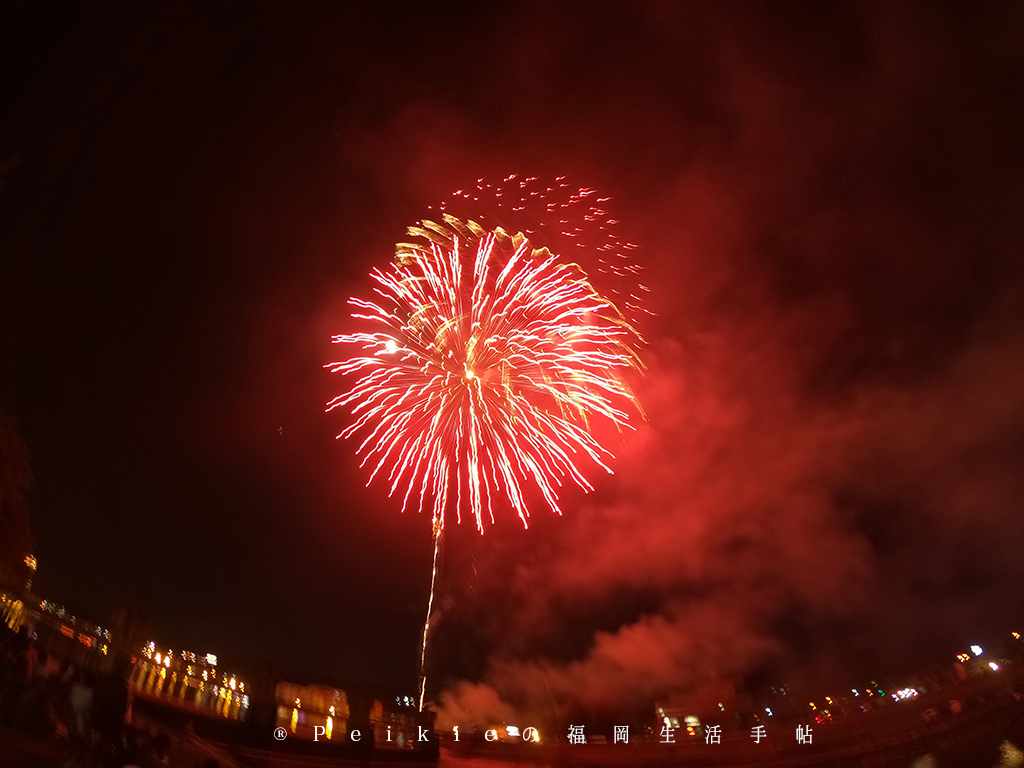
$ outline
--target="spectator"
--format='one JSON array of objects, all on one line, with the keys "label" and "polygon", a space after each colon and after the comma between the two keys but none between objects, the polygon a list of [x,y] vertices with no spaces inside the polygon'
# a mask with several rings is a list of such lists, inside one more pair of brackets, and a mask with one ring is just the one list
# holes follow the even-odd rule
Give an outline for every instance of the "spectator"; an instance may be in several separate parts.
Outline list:
[{"label": "spectator", "polygon": [[45,677],[34,677],[29,685],[25,686],[17,701],[13,715],[12,722],[15,728],[38,738],[47,738],[53,734],[55,723],[55,719],[52,704],[49,700],[45,683]]},{"label": "spectator", "polygon": [[106,671],[97,681],[93,699],[93,711],[95,728],[99,732],[101,757],[105,764],[119,768],[123,763],[118,763],[124,750],[124,729],[129,700],[129,691],[126,676],[127,659],[117,658],[108,664]]},{"label": "spectator", "polygon": [[73,741],[86,741],[91,734],[92,722],[92,712],[94,689],[83,670],[76,670],[72,677],[68,695],[68,700],[70,711],[69,735]]}]

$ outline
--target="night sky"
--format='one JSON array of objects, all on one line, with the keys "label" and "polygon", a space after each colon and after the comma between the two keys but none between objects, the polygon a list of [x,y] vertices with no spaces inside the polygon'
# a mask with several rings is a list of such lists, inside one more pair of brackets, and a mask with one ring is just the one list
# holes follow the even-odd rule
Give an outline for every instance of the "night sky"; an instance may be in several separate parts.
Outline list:
[{"label": "night sky", "polygon": [[0,408],[17,417],[36,475],[29,503],[39,562],[37,592],[103,622],[111,606],[128,603],[148,610],[155,640],[234,661],[278,660],[292,679],[362,683],[412,694],[433,553],[429,517],[406,514],[360,471],[352,443],[334,440],[349,420],[323,407],[344,385],[322,367],[338,356],[329,337],[350,328],[348,296],[367,293],[369,269],[386,264],[406,229],[457,188],[513,173],[568,178],[607,195],[651,287],[646,377],[635,385],[650,421],[613,445],[615,477],[599,479],[594,494],[566,491],[561,519],[539,511],[528,533],[509,514],[481,539],[471,525],[450,532],[439,587],[434,673],[462,707],[525,703],[534,695],[613,708],[708,678],[767,675],[791,681],[858,680],[1002,635],[1022,622],[1024,515],[1024,7],[1019,4],[763,4],[527,4],[281,3],[275,11],[234,2],[67,9],[58,3],[8,2],[0,14],[0,159],[7,168],[0,193]]}]

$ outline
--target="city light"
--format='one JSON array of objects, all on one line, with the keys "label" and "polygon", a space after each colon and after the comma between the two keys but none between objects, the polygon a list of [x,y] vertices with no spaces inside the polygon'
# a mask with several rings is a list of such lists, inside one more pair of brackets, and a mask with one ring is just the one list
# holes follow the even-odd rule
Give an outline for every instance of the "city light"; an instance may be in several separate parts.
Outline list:
[{"label": "city light", "polygon": [[984,651],[980,645],[972,645],[970,648],[971,652],[977,657],[983,655]]}]

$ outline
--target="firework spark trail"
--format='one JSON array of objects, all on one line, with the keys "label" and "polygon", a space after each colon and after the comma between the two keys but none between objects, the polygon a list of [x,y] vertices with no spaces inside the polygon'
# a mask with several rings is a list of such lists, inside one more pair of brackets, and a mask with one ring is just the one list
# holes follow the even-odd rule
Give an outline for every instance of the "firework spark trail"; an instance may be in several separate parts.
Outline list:
[{"label": "firework spark trail", "polygon": [[403,512],[418,489],[419,511],[432,500],[432,517],[444,527],[446,510],[452,505],[459,521],[468,510],[482,534],[485,517],[494,523],[494,502],[502,497],[527,526],[530,513],[524,481],[537,488],[550,510],[560,514],[558,490],[567,478],[588,492],[593,489],[580,467],[583,458],[609,472],[609,452],[590,433],[591,420],[597,416],[625,429],[635,400],[623,374],[640,365],[633,347],[639,337],[612,302],[596,292],[579,265],[567,263],[545,249],[534,249],[528,239],[446,216],[444,225],[427,221],[409,230],[430,244],[400,244],[398,257],[388,270],[373,269],[377,301],[352,299],[353,317],[375,327],[373,331],[334,336],[334,342],[357,346],[355,357],[326,366],[333,371],[357,376],[351,389],[328,403],[328,410],[349,405],[355,420],[339,437],[366,433],[356,452],[371,466],[369,482],[386,470],[392,496],[404,483]]},{"label": "firework spark trail", "polygon": [[426,615],[422,636],[419,669],[419,711],[423,712],[426,690],[426,675],[425,670],[426,652],[431,622],[436,580],[438,569],[438,562],[442,541],[443,529],[435,523],[433,532],[434,544],[434,550],[430,590]]},{"label": "firework spark trail", "polygon": [[652,313],[644,306],[649,287],[639,282],[641,270],[630,254],[638,246],[619,236],[619,220],[613,219],[604,205],[610,198],[599,197],[593,188],[578,188],[569,183],[564,176],[551,180],[512,174],[499,180],[478,179],[474,187],[458,190],[438,206],[440,210],[460,218],[471,217],[492,230],[499,226],[510,232],[522,231],[533,241],[542,242],[568,260],[578,259],[595,267],[591,270],[592,282],[601,293],[610,297],[632,324]]}]

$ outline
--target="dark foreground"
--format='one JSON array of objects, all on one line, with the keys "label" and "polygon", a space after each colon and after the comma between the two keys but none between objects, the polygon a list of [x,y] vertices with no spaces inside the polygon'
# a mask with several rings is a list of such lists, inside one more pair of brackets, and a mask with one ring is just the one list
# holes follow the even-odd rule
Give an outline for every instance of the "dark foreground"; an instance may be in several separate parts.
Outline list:
[{"label": "dark foreground", "polygon": [[[466,734],[459,743],[448,738],[403,749],[387,748],[380,739],[376,750],[337,741],[300,739],[282,731],[279,742],[272,732],[255,734],[250,724],[172,705],[165,700],[137,694],[130,709],[130,725],[115,740],[135,747],[116,756],[101,749],[102,729],[92,730],[92,738],[76,738],[68,708],[38,706],[43,701],[28,688],[21,699],[7,698],[6,716],[0,729],[0,768],[120,768],[124,765],[152,768],[307,768],[322,766],[445,766],[449,768],[499,768],[505,765],[528,765],[540,768],[623,766],[750,766],[858,768],[1011,768],[1024,765],[1024,668],[1013,667],[1004,674],[978,679],[931,693],[928,698],[884,706],[813,726],[813,741],[799,744],[795,737],[797,723],[766,723],[764,740],[755,742],[749,730],[721,728],[720,743],[708,744],[702,735],[667,745],[656,739],[628,743],[570,744],[562,733],[547,733],[543,744],[491,743]],[[122,703],[116,723],[121,729],[126,709]]]},{"label": "dark foreground", "polygon": [[[355,760],[336,745],[303,741],[251,744],[235,738],[216,722],[184,722],[172,712],[162,712],[159,707],[144,707],[134,715],[133,728],[153,734],[166,734],[170,744],[166,768],[315,768],[319,766],[445,766],[449,768],[500,768],[507,765],[564,766],[749,766],[864,768],[1010,768],[1024,764],[1024,703],[1002,699],[964,708],[964,712],[932,722],[908,721],[904,713],[881,713],[867,721],[815,728],[813,744],[784,743],[781,734],[791,729],[780,726],[771,732],[775,738],[758,744],[743,739],[739,733],[724,737],[721,744],[707,745],[701,739],[678,745],[644,744],[571,745],[564,743],[536,746],[447,744],[436,761],[413,751],[378,752]],[[75,752],[65,740],[29,736],[9,729],[0,730],[0,768],[61,768],[78,765],[99,768],[96,760]]]}]

